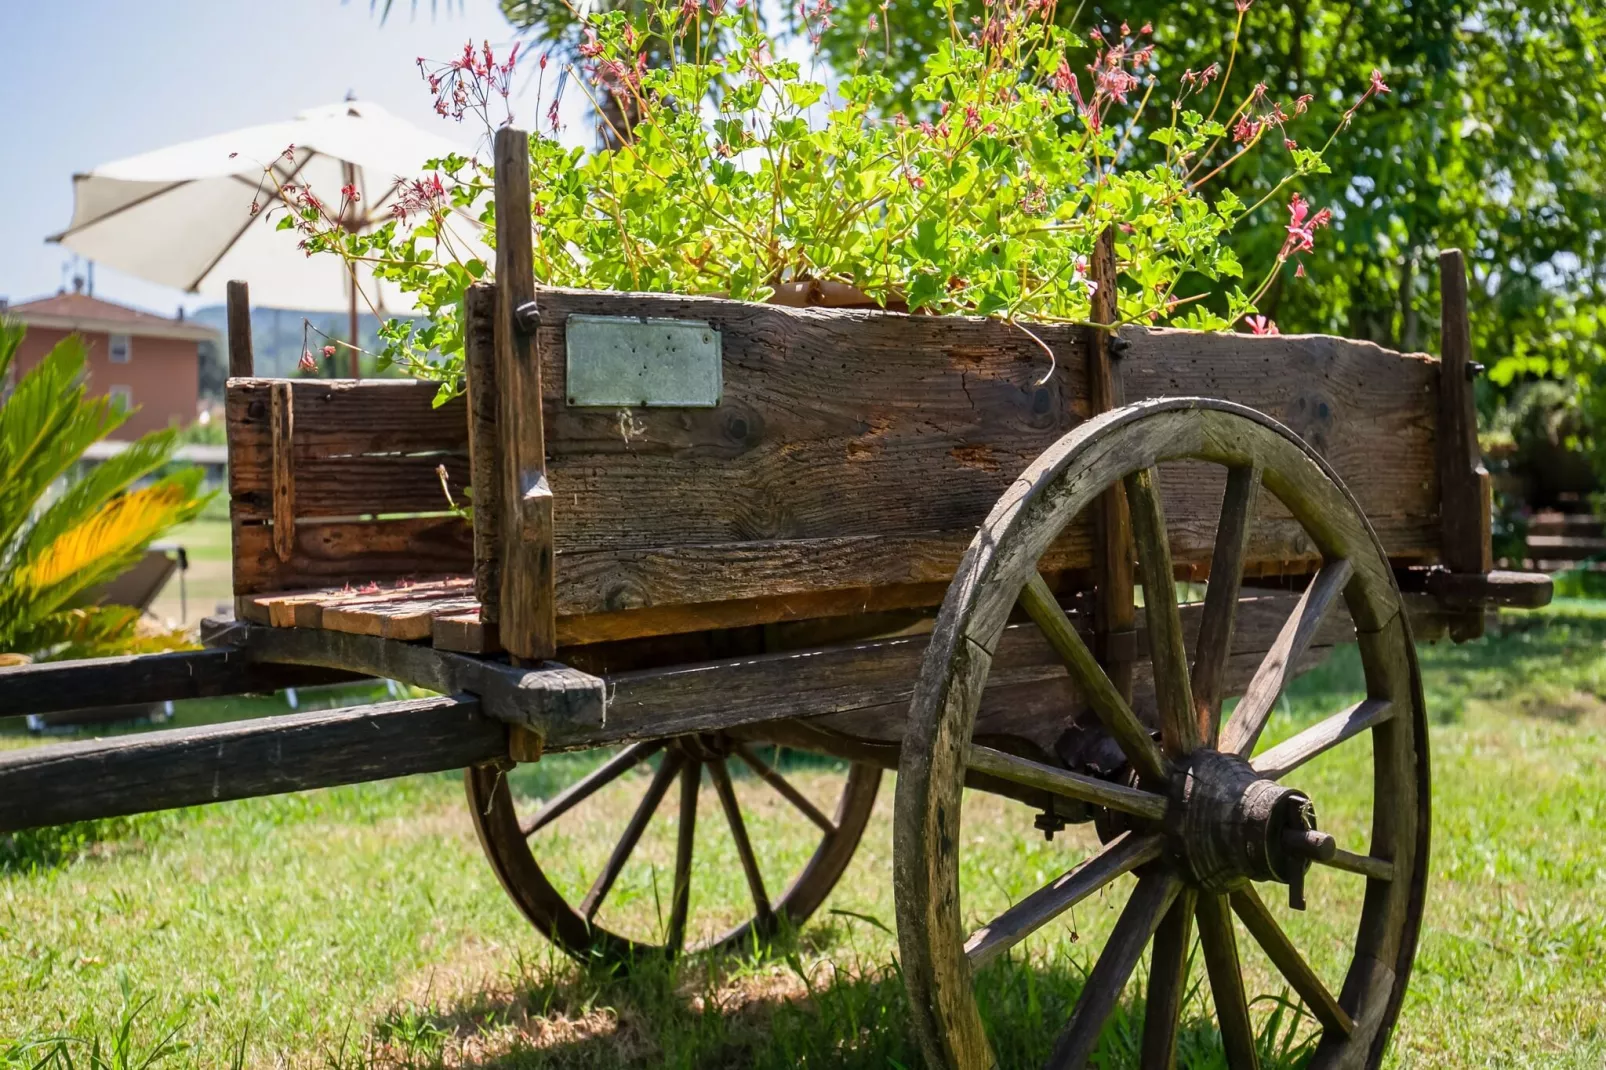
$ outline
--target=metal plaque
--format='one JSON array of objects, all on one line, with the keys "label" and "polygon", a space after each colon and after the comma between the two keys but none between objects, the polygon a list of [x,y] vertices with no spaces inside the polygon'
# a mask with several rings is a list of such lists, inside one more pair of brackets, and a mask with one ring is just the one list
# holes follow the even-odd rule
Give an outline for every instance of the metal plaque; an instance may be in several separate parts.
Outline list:
[{"label": "metal plaque", "polygon": [[566,322],[567,404],[580,407],[715,407],[722,396],[722,352],[720,331],[703,321],[587,315],[570,315]]}]

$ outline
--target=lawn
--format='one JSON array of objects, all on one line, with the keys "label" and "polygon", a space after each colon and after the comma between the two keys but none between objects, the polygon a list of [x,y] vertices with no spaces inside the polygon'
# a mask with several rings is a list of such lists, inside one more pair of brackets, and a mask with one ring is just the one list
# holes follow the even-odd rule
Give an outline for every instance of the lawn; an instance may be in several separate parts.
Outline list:
[{"label": "lawn", "polygon": [[[915,1067],[894,956],[890,881],[892,776],[887,776],[865,840],[837,891],[810,925],[758,960],[694,957],[675,967],[646,966],[625,980],[571,964],[534,934],[503,895],[472,834],[456,777],[422,777],[74,827],[11,840],[0,876],[0,1066],[33,1066],[53,1049],[77,1067],[121,1044],[130,1067],[157,1052],[156,1066]],[[1433,728],[1435,826],[1429,911],[1390,1066],[1601,1067],[1606,1057],[1606,642],[1606,613],[1575,603],[1542,614],[1505,618],[1498,634],[1474,644],[1422,650]],[[1123,898],[1090,901],[985,975],[991,1011],[1009,1026],[1001,1055],[1030,1058],[1047,1045]],[[1095,840],[1074,826],[1050,843],[1031,828],[1032,811],[989,797],[972,798],[963,816],[965,907],[985,917],[1074,862]],[[644,789],[646,770],[619,782],[535,840],[558,885],[577,900]],[[602,921],[645,938],[661,930],[674,849],[674,822],[662,819],[648,833],[603,909]],[[1272,905],[1319,971],[1332,979],[1358,908],[1359,879],[1325,870],[1312,876],[1307,914]],[[706,933],[742,915],[748,892],[706,783],[700,811],[695,923]],[[1365,743],[1319,758],[1301,783],[1320,801],[1325,826],[1354,842],[1367,811]],[[777,886],[806,852],[796,815],[753,777],[736,782],[766,876]],[[1268,744],[1344,704],[1357,688],[1358,660],[1347,650],[1299,681],[1268,734]],[[1246,954],[1269,1067],[1297,1067],[1308,1027],[1281,1009],[1282,986],[1256,952]],[[513,773],[520,796],[542,798],[599,759],[557,756]],[[1104,1040],[1105,1066],[1127,1066],[1141,1012],[1142,966]],[[1222,1066],[1201,989],[1185,1013],[1184,1066]],[[823,806],[839,777],[829,764],[796,762],[787,775]],[[222,715],[206,705],[180,711],[184,720]]]},{"label": "lawn", "polygon": [[215,501],[202,516],[171,531],[160,542],[183,547],[188,558],[189,570],[182,575],[174,573],[147,611],[160,620],[194,627],[203,617],[212,615],[218,606],[232,604],[231,532],[225,502],[220,510]]}]

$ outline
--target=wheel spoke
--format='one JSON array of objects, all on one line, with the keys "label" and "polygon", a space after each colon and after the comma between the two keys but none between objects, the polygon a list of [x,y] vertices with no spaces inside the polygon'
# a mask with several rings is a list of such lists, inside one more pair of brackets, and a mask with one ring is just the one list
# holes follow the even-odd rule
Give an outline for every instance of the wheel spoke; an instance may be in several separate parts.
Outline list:
[{"label": "wheel spoke", "polygon": [[828,835],[837,832],[836,824],[770,766],[755,754],[744,743],[736,746],[736,753],[756,774]]},{"label": "wheel spoke", "polygon": [[689,912],[690,885],[695,841],[695,826],[701,778],[701,763],[689,760],[681,772],[681,786],[670,921],[666,935],[666,948],[672,956],[683,950]]},{"label": "wheel spoke", "polygon": [[1019,596],[1019,601],[1063,662],[1107,730],[1142,777],[1153,783],[1164,784],[1164,761],[1152,738],[1085,643],[1041,576],[1034,572]]},{"label": "wheel spoke", "polygon": [[1081,1070],[1093,1053],[1105,1023],[1163,916],[1182,888],[1180,882],[1170,873],[1158,873],[1142,877],[1123,910],[1097,962],[1089,973],[1069,1022],[1058,1039],[1048,1063],[1049,1070]]},{"label": "wheel spoke", "polygon": [[1277,780],[1345,741],[1389,719],[1393,708],[1389,701],[1368,699],[1334,715],[1255,757],[1250,764],[1255,771],[1268,779]]},{"label": "wheel spoke", "polygon": [[1164,796],[1043,764],[990,748],[972,744],[968,764],[971,770],[1058,795],[1152,820],[1164,818],[1168,800]]},{"label": "wheel spoke", "polygon": [[1368,855],[1361,855],[1337,848],[1331,858],[1319,858],[1313,859],[1316,863],[1381,881],[1392,881],[1394,877],[1394,865],[1392,861]]},{"label": "wheel spoke", "polygon": [[1125,831],[1099,853],[1085,860],[1053,881],[1017,902],[990,923],[971,934],[965,945],[965,951],[973,967],[979,969],[994,960],[1008,949],[1122,875],[1157,858],[1163,847],[1163,838],[1157,835],[1141,836]]},{"label": "wheel spoke", "polygon": [[1201,738],[1212,747],[1218,738],[1222,697],[1232,648],[1233,627],[1261,479],[1261,469],[1254,465],[1229,470],[1218,526],[1191,679],[1191,686]]},{"label": "wheel spoke", "polygon": [[1140,1066],[1145,1070],[1172,1070],[1175,1063],[1177,1036],[1181,1009],[1187,993],[1188,956],[1192,939],[1192,925],[1196,892],[1191,888],[1185,888],[1171,905],[1154,936]]},{"label": "wheel spoke", "polygon": [[1231,893],[1231,906],[1248,931],[1325,1029],[1347,1035],[1353,1031],[1354,1023],[1292,943],[1251,884]]},{"label": "wheel spoke", "polygon": [[520,830],[524,836],[529,837],[620,776],[645,760],[665,744],[661,739],[632,744],[612,757],[603,765],[579,781],[565,789],[545,804]]},{"label": "wheel spoke", "polygon": [[1340,559],[1324,565],[1306,589],[1294,611],[1263,660],[1223,734],[1220,750],[1246,756],[1250,755],[1286,682],[1298,672],[1298,666],[1328,610],[1349,581],[1353,568],[1348,560]]},{"label": "wheel spoke", "polygon": [[629,858],[667,790],[670,783],[683,763],[683,759],[674,754],[668,754],[655,773],[642,800],[601,872],[578,908],[580,913],[588,922],[594,917]]},{"label": "wheel spoke", "polygon": [[1189,754],[1200,745],[1199,727],[1191,690],[1187,653],[1182,631],[1164,513],[1159,491],[1157,468],[1147,468],[1126,477],[1125,486],[1144,591],[1144,609],[1164,750],[1172,758]]},{"label": "wheel spoke", "polygon": [[1200,929],[1200,938],[1227,1059],[1230,1070],[1257,1070],[1258,1058],[1252,1023],[1249,1014],[1232,917],[1224,896],[1206,894],[1199,897],[1196,912]]},{"label": "wheel spoke", "polygon": [[772,915],[772,909],[725,762],[720,759],[710,763],[708,768],[730,829],[755,907],[757,920],[764,921]]}]

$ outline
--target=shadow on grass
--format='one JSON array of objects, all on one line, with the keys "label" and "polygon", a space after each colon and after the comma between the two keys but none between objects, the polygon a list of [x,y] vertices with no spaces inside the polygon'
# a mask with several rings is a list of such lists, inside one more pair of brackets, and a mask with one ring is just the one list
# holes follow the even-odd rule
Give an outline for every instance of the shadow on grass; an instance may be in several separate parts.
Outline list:
[{"label": "shadow on grass", "polygon": [[[353,1059],[330,1059],[331,1065],[373,1067],[474,1067],[486,1070],[595,1070],[624,1067],[883,1070],[924,1066],[910,1034],[907,998],[896,962],[852,961],[839,947],[833,959],[802,960],[799,947],[750,961],[696,957],[678,964],[638,961],[627,974],[598,967],[557,968],[542,976],[526,970],[511,983],[490,984],[429,1010],[413,1005],[393,1010],[371,1025],[365,1052]],[[1062,949],[1039,959],[999,961],[978,976],[978,996],[1001,1067],[1041,1067],[1084,984],[1085,958]],[[1263,1068],[1297,1070],[1308,1063],[1313,1037],[1308,1018],[1281,996],[1256,1000]],[[1137,1066],[1143,1026],[1142,970],[1111,1017],[1091,1065],[1106,1070]],[[1186,1070],[1226,1070],[1225,1057],[1197,981],[1179,1035],[1177,1066]],[[833,942],[810,934],[804,940],[815,947]]]}]

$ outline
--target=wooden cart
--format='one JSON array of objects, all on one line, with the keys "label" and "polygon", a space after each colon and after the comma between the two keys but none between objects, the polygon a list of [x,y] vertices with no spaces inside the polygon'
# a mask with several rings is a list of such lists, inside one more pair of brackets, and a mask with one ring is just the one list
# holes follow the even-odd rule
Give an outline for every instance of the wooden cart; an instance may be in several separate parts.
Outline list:
[{"label": "wooden cart", "polygon": [[[679,835],[664,952],[685,949],[699,783],[712,779],[753,897],[752,917],[711,944],[741,947],[810,916],[842,873],[865,827],[883,769],[897,769],[894,875],[902,970],[920,1042],[932,1067],[987,1067],[993,1055],[971,976],[1032,932],[1130,872],[1136,884],[1055,1047],[1052,1066],[1082,1066],[1143,951],[1152,945],[1142,1064],[1171,1064],[1195,922],[1231,1067],[1257,1064],[1232,918],[1236,915],[1322,1027],[1318,1067],[1377,1067],[1405,991],[1424,905],[1429,825],[1427,722],[1412,639],[1477,636],[1490,604],[1543,604],[1549,581],[1490,571],[1488,490],[1475,443],[1463,267],[1458,253],[1444,255],[1444,355],[1438,360],[1340,339],[1046,327],[1031,336],[998,322],[533,287],[523,135],[507,130],[497,139],[498,283],[466,297],[468,396],[435,407],[433,383],[252,378],[245,288],[232,293],[227,404],[237,621],[209,623],[203,652],[7,670],[0,678],[0,714],[249,691],[361,676],[391,677],[447,696],[27,750],[0,757],[0,830],[466,766],[471,815],[504,887],[537,928],[574,954],[628,960],[660,949],[606,929],[597,911],[678,777]],[[973,932],[967,931],[958,882],[960,797],[966,786],[1029,803],[1044,831],[1093,820],[1103,848]],[[531,835],[628,770],[655,761],[647,792],[584,900],[571,904],[544,875]],[[1367,889],[1345,976],[1331,989],[1288,939],[1256,889],[1280,883],[1297,905],[1312,863],[1351,872]],[[758,865],[727,768],[745,764],[817,826],[818,848],[777,899]],[[1359,643],[1366,699],[1268,750],[1255,747],[1285,681],[1342,642]],[[1371,842],[1335,843],[1298,782],[1306,761],[1365,734],[1374,753]],[[533,814],[521,814],[502,772],[546,753],[607,746],[620,749]],[[753,748],[781,744],[848,760],[834,810],[810,802]],[[473,522],[446,508],[443,487],[473,486]],[[1105,242],[1096,275],[1111,279],[1114,247]]]}]

